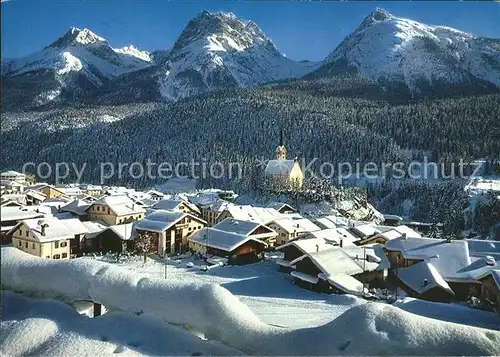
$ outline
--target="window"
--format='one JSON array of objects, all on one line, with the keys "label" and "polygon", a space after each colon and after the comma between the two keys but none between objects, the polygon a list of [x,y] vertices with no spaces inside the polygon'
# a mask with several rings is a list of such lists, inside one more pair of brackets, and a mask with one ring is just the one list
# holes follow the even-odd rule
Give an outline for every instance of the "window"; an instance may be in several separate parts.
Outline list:
[{"label": "window", "polygon": [[67,246],[67,242],[61,242],[60,245],[60,247],[66,247]]},{"label": "window", "polygon": [[28,248],[28,242],[25,242],[25,248]]},{"label": "window", "polygon": [[53,254],[53,259],[60,259],[60,254],[55,254],[54,256]]},{"label": "window", "polygon": [[35,249],[35,243],[32,243],[32,249]]},{"label": "window", "polygon": [[98,205],[97,207],[97,211],[100,211],[100,207]]},{"label": "window", "polygon": [[193,229],[190,227],[189,226],[188,231],[191,231]]},{"label": "window", "polygon": [[54,242],[54,248],[59,248],[59,242],[55,241],[57,242]]},{"label": "window", "polygon": [[286,237],[286,233],[281,233],[282,238],[283,237]]},{"label": "window", "polygon": [[50,256],[46,256],[46,259],[50,259]]},{"label": "window", "polygon": [[21,228],[19,231],[21,236],[22,236],[23,232]]},{"label": "window", "polygon": [[22,243],[19,239],[18,246],[21,247],[22,245]]},{"label": "window", "polygon": [[29,235],[29,231],[26,231],[25,233],[27,238]]},{"label": "window", "polygon": [[62,258],[67,258],[67,253],[62,253]]},{"label": "window", "polygon": [[199,226],[198,225],[198,229],[201,229],[203,227]]},{"label": "window", "polygon": [[118,224],[122,223],[122,222],[121,218],[118,222]]}]

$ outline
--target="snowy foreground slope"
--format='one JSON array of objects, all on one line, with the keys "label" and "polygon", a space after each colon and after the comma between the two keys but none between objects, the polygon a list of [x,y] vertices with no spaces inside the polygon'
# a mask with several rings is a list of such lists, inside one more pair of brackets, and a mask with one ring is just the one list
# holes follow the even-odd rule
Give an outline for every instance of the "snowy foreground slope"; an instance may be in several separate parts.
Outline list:
[{"label": "snowy foreground slope", "polygon": [[[143,318],[161,319],[171,324],[180,325],[210,340],[214,340],[248,354],[259,355],[397,355],[500,355],[500,333],[495,331],[458,325],[421,317],[388,305],[369,303],[352,308],[338,318],[323,326],[294,330],[275,327],[263,323],[249,309],[227,290],[217,285],[208,285],[144,278],[108,264],[82,259],[63,261],[46,260],[28,255],[12,247],[4,247],[1,252],[2,288],[10,290],[69,301],[80,300],[92,300],[103,304],[111,311],[120,310],[127,313],[140,314]],[[20,354],[14,350],[19,345],[11,340],[16,338],[10,332],[2,332],[1,349],[7,354]],[[51,326],[51,321],[25,319],[9,330],[32,324]],[[48,332],[38,338],[33,335],[34,343],[43,344],[51,335],[50,331],[57,333],[57,324],[53,323]],[[140,341],[136,340],[134,350],[147,354]],[[74,343],[68,336],[67,345]],[[149,337],[140,334],[140,338],[145,340]],[[124,316],[112,312],[110,316]],[[78,332],[79,323],[72,330]]]}]

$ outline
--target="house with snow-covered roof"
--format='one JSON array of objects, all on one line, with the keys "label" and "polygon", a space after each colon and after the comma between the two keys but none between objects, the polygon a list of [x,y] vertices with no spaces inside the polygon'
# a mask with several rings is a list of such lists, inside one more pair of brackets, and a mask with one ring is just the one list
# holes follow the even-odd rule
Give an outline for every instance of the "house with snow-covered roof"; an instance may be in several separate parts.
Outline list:
[{"label": "house with snow-covered roof", "polygon": [[173,199],[162,199],[156,203],[151,206],[152,209],[157,209],[173,211],[180,212],[189,213],[193,215],[199,216],[201,213],[199,208],[195,205],[187,201],[178,199],[179,200]]},{"label": "house with snow-covered roof", "polygon": [[14,181],[19,183],[20,184],[25,185],[26,183],[26,175],[22,173],[13,170],[10,170],[0,173],[0,178],[1,180]]},{"label": "house with snow-covered roof", "polygon": [[223,231],[240,234],[247,236],[252,236],[252,237],[263,241],[267,244],[271,246],[275,245],[278,234],[272,229],[264,225],[257,222],[239,220],[231,218],[227,218],[213,226],[213,228]]},{"label": "house with snow-covered roof", "polygon": [[[453,240],[422,238],[408,238],[403,236],[386,242],[385,249],[392,268],[393,275],[410,290],[410,295],[442,301],[456,300],[465,301],[471,296],[480,297],[482,292],[481,279],[498,266],[495,253],[500,253],[495,245],[489,248],[486,244],[482,246],[483,252],[480,251],[480,243],[474,241],[470,242],[466,240]],[[443,296],[442,292],[450,292],[444,284],[438,284],[439,289],[421,296],[422,292],[432,289],[434,285],[428,285],[432,281],[441,282],[443,279],[454,293]],[[413,290],[417,283],[410,279],[416,279],[416,275],[420,279],[419,284],[427,287],[420,292]],[[405,273],[400,275],[401,270]],[[474,248],[469,248],[475,244]]]},{"label": "house with snow-covered roof", "polygon": [[295,213],[298,211],[290,205],[286,203],[282,202],[269,202],[266,207],[269,208],[273,208],[277,210],[278,212],[283,214],[288,213]]},{"label": "house with snow-covered roof", "polygon": [[224,211],[217,217],[217,223],[227,218],[231,218],[240,220],[257,222],[266,225],[273,220],[277,218],[283,216],[276,209],[270,208],[259,207],[248,205],[239,205],[229,204],[224,207]]},{"label": "house with snow-covered roof", "polygon": [[146,232],[153,235],[155,251],[161,254],[170,254],[185,251],[188,245],[188,237],[206,226],[206,222],[200,218],[189,213],[184,212],[160,210],[156,210],[147,215],[141,220],[135,223],[134,228],[138,233]]},{"label": "house with snow-covered roof", "polygon": [[46,217],[42,218],[27,219],[20,222],[11,230],[13,246],[30,254],[49,259],[67,259],[81,255],[83,238],[84,234],[88,232],[87,228],[77,219],[70,219],[60,220],[54,217]]},{"label": "house with snow-covered roof", "polygon": [[284,145],[283,138],[283,130],[280,130],[280,141],[278,146],[275,151],[276,159],[268,160],[264,170],[264,174],[270,189],[272,189],[277,186],[283,188],[298,188],[302,187],[304,179],[304,175],[300,167],[297,157],[292,160],[286,159],[287,150]]},{"label": "house with snow-covered roof", "polygon": [[45,183],[42,183],[31,186],[25,188],[25,191],[37,191],[43,193],[46,197],[47,199],[54,198],[61,196],[66,196],[65,192],[51,185]]},{"label": "house with snow-covered roof", "polygon": [[306,233],[312,232],[321,230],[320,228],[308,219],[300,216],[290,217],[286,215],[274,218],[270,223],[266,224],[280,235],[277,239],[277,244],[281,245]]},{"label": "house with snow-covered roof", "polygon": [[[88,229],[94,231],[85,236],[85,253],[92,253],[98,252],[103,253],[120,253],[133,250],[134,240],[138,235],[138,233],[134,227],[135,222],[117,225],[105,226],[97,222],[90,222],[81,222],[90,228]],[[92,224],[92,227],[87,225]]]},{"label": "house with snow-covered roof", "polygon": [[382,248],[375,244],[374,246],[361,248],[354,246],[344,248],[335,246],[320,248],[315,251],[306,253],[288,263],[292,269],[290,274],[295,278],[296,284],[315,291],[333,293],[346,293],[358,295],[362,295],[364,291],[364,284],[368,284],[374,281],[381,281],[385,280],[390,264],[386,257]]},{"label": "house with snow-covered roof", "polygon": [[262,259],[262,252],[268,246],[265,242],[257,238],[251,234],[246,234],[221,230],[211,227],[207,227],[197,232],[188,238],[190,250],[203,256],[208,256],[208,255],[226,258],[230,264],[243,264],[252,263]]},{"label": "house with snow-covered roof", "polygon": [[100,197],[100,199],[91,203],[86,209],[89,219],[98,221],[101,220],[110,225],[124,224],[139,220],[144,217],[146,210],[131,199],[126,195],[112,195]]}]

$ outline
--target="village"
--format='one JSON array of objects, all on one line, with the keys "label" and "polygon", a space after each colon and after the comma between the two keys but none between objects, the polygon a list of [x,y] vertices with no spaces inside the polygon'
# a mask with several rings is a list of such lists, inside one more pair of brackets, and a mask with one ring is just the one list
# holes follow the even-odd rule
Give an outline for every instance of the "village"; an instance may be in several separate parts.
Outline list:
[{"label": "village", "polygon": [[[1,244],[12,246],[28,254],[51,260],[79,259],[85,257],[112,253],[117,256],[133,254],[146,260],[150,257],[191,257],[191,267],[195,264],[205,271],[218,267],[253,264],[263,261],[273,262],[278,273],[288,276],[296,286],[320,294],[349,294],[368,299],[382,299],[373,291],[385,291],[386,301],[393,302],[400,295],[437,302],[469,304],[490,311],[500,313],[500,245],[497,241],[473,239],[452,240],[445,237],[439,239],[426,237],[427,228],[415,222],[402,223],[400,217],[388,215],[380,223],[351,219],[334,210],[327,215],[313,216],[303,214],[286,202],[269,202],[266,206],[236,204],[237,193],[216,189],[174,193],[166,193],[156,189],[140,191],[131,188],[85,184],[52,185],[45,183],[28,183],[25,175],[15,171],[1,172]],[[295,186],[303,184],[303,176],[297,161],[286,159],[286,150],[281,139],[276,151],[276,159],[268,162],[265,174]]]}]

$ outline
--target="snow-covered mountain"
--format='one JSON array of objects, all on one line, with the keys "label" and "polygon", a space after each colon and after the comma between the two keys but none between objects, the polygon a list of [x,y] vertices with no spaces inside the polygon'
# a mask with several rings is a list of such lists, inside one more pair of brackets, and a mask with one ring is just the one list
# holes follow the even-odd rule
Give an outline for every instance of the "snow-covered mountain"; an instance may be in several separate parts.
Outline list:
[{"label": "snow-covered mountain", "polygon": [[217,89],[247,87],[277,80],[300,77],[312,71],[318,67],[318,63],[304,62],[297,62],[289,59],[279,52],[272,42],[254,22],[241,20],[231,13],[211,13],[207,11],[203,11],[190,21],[173,46],[167,51],[154,51],[151,56],[158,65],[154,70],[139,71],[117,81],[127,90],[136,82],[136,86],[142,88],[149,87],[146,82],[153,80],[154,85],[164,98],[174,100]]},{"label": "snow-covered mountain", "polygon": [[395,17],[383,9],[378,9],[364,19],[355,31],[344,39],[341,43],[324,61],[322,66],[316,71],[316,75],[335,75],[346,71],[357,72],[362,76],[383,85],[394,83],[404,83],[412,93],[419,93],[421,89],[438,83],[455,84],[475,82],[500,86],[500,40],[478,37],[452,28],[440,26],[431,26],[407,19]]},{"label": "snow-covered mountain", "polygon": [[9,84],[13,86],[17,85],[22,86],[37,81],[46,84],[34,92],[34,101],[39,104],[56,99],[64,92],[69,93],[73,96],[84,93],[90,89],[101,86],[111,79],[122,74],[148,67],[151,61],[148,53],[138,50],[132,46],[125,47],[121,49],[113,49],[106,40],[87,29],[81,30],[72,26],[67,33],[47,47],[26,57],[11,61],[2,66],[2,75],[9,78]]}]

